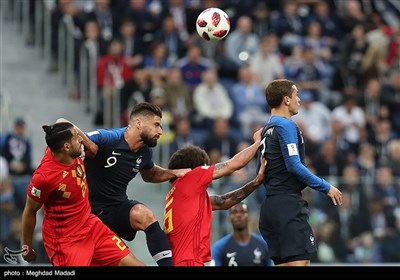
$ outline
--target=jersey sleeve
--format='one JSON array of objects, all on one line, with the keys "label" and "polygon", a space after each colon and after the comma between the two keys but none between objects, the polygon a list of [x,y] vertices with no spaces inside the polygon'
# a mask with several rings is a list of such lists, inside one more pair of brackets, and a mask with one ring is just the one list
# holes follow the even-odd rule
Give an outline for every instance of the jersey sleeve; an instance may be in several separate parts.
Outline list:
[{"label": "jersey sleeve", "polygon": [[307,167],[302,164],[300,157],[299,152],[297,132],[296,126],[294,122],[288,122],[283,126],[276,126],[275,128],[277,131],[280,143],[280,146],[283,156],[287,170],[292,173],[301,181],[306,184],[310,187],[316,190],[320,191],[324,193],[328,193],[330,188],[330,184],[325,180],[314,175]]},{"label": "jersey sleeve", "polygon": [[35,173],[32,178],[27,190],[27,196],[31,198],[37,202],[44,204],[47,200],[49,196],[53,191],[53,190],[49,184],[47,184],[44,176],[40,173]]},{"label": "jersey sleeve", "polygon": [[124,128],[112,129],[108,129],[110,130],[104,129],[100,129],[89,132],[85,132],[86,136],[97,145],[105,145],[110,144],[118,140],[123,134],[126,129],[126,127],[122,127]]},{"label": "jersey sleeve", "polygon": [[155,166],[155,164],[153,160],[153,156],[152,149],[151,150],[148,146],[144,146],[147,148],[147,153],[148,155],[147,160],[144,166],[143,165],[143,169],[150,169]]}]

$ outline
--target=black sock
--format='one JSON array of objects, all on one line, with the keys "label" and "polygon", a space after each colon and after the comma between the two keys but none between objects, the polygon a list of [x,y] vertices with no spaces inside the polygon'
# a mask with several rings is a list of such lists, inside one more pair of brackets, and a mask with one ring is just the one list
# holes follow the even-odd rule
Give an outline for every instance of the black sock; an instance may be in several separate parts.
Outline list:
[{"label": "black sock", "polygon": [[173,266],[172,254],[168,239],[166,235],[159,225],[158,220],[145,229],[144,231],[146,235],[147,244],[149,252],[156,262],[157,262],[158,266]]}]

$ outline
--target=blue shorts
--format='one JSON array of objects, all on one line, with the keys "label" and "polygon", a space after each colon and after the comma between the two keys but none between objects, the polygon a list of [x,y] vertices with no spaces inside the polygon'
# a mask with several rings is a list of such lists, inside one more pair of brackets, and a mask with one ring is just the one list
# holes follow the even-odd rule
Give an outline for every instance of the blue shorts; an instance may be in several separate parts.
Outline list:
[{"label": "blue shorts", "polygon": [[[308,203],[302,198],[301,194],[286,194],[284,195],[277,195],[267,196],[263,202],[260,209],[259,229],[262,236],[267,242],[269,246],[269,257],[276,262],[285,262],[293,260],[310,260],[310,254],[317,251],[317,246],[315,238],[313,234],[312,229],[308,222],[309,214]],[[301,258],[296,257],[301,255]]]},{"label": "blue shorts", "polygon": [[130,223],[130,211],[133,206],[137,204],[143,204],[135,200],[126,200],[111,208],[104,208],[97,214],[100,219],[113,231],[120,237],[128,241],[132,241],[136,235],[136,231],[132,227]]}]

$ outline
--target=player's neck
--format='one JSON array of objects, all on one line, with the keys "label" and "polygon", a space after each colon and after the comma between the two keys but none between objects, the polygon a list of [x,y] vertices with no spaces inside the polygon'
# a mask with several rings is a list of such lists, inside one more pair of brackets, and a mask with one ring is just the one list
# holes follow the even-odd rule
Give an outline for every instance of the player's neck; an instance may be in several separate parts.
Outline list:
[{"label": "player's neck", "polygon": [[290,112],[285,108],[281,108],[282,107],[278,108],[273,108],[271,111],[271,116],[279,116],[290,119],[292,116]]},{"label": "player's neck", "polygon": [[237,242],[241,243],[245,243],[250,241],[251,236],[248,230],[244,230],[240,231],[234,231],[233,236],[234,240]]},{"label": "player's neck", "polygon": [[141,148],[145,145],[144,144],[140,137],[141,136],[137,136],[131,133],[128,133],[128,131],[125,131],[124,136],[125,140],[128,144],[129,147],[131,151],[136,152]]},{"label": "player's neck", "polygon": [[57,161],[62,164],[67,165],[71,165],[73,164],[75,159],[70,157],[71,156],[66,155],[62,153],[53,153],[52,151],[52,154],[56,161]]}]

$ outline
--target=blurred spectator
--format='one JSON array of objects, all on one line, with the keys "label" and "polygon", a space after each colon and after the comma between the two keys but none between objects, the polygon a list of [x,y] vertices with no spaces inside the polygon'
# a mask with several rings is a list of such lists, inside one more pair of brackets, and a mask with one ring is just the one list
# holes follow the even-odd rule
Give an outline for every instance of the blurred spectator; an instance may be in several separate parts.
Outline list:
[{"label": "blurred spectator", "polygon": [[333,139],[329,138],[320,143],[319,153],[315,154],[313,160],[313,165],[318,175],[331,181],[337,185],[339,185],[338,179],[342,176],[344,168],[346,164],[346,160],[344,156],[336,151],[335,146],[335,142]]},{"label": "blurred spectator", "polygon": [[108,53],[99,59],[97,66],[97,83],[99,90],[100,95],[99,102],[99,110],[96,114],[95,119],[95,124],[100,126],[104,122],[103,118],[104,110],[104,97],[109,94],[116,90],[120,90],[128,80],[130,80],[132,76],[132,68],[128,64],[123,54],[123,47],[122,42],[118,39],[113,39],[110,44],[108,49]]},{"label": "blurred spectator", "polygon": [[398,26],[394,28],[392,33],[389,38],[387,54],[386,59],[386,61],[388,68],[396,68],[400,67],[400,26]]},{"label": "blurred spectator", "polygon": [[186,55],[178,60],[176,63],[176,65],[180,70],[182,72],[183,82],[187,85],[192,89],[193,89],[201,83],[202,79],[202,74],[212,66],[213,66],[212,62],[209,59],[202,56],[201,49],[198,45],[193,45],[188,48]]},{"label": "blurred spectator", "polygon": [[193,113],[193,101],[192,90],[187,84],[183,82],[182,71],[177,67],[172,67],[168,72],[165,80],[162,84],[161,87],[165,90],[166,96],[167,105],[170,109],[174,119],[186,118],[190,118]]},{"label": "blurred spectator", "polygon": [[57,0],[54,8],[51,12],[51,58],[50,71],[56,71],[58,70],[59,42],[59,35],[60,25],[64,22],[73,22],[75,36],[79,36],[84,25],[84,18],[82,18],[82,9],[80,1],[66,0]]},{"label": "blurred spectator", "polygon": [[400,163],[400,139],[392,139],[388,144],[388,158],[384,161],[381,163],[390,167],[394,176],[396,177],[400,184],[400,167],[399,169]]},{"label": "blurred spectator", "polygon": [[362,233],[358,240],[358,244],[356,246],[354,250],[354,255],[353,255],[355,263],[377,263],[381,262],[382,258],[380,249],[378,243],[375,242],[373,234],[370,232],[365,232],[363,233]]},{"label": "blurred spectator", "polygon": [[132,74],[132,78],[125,82],[120,91],[120,100],[121,116],[121,120],[122,124],[127,124],[130,111],[133,106],[139,103],[144,102],[150,102],[150,93],[153,87],[152,81],[148,78],[147,71],[143,68],[135,68]]},{"label": "blurred spectator", "polygon": [[374,129],[375,134],[374,143],[377,149],[376,150],[376,159],[378,162],[382,162],[386,161],[389,156],[389,146],[388,148],[389,142],[393,139],[397,139],[392,131],[392,127],[391,122],[387,119],[381,119],[377,124]]},{"label": "blurred spectator", "polygon": [[320,60],[316,59],[314,51],[310,48],[304,48],[303,51],[303,60],[299,67],[292,70],[291,76],[293,80],[297,83],[300,91],[304,90],[312,93],[314,100],[323,102],[325,104],[329,104],[329,96],[326,90],[326,86],[324,83],[324,79],[327,75],[327,71],[326,67],[322,64]]},{"label": "blurred spectator", "polygon": [[290,54],[294,46],[301,43],[301,39],[305,29],[304,24],[304,20],[299,16],[298,11],[299,5],[296,0],[288,0],[283,3],[283,9],[275,13],[271,16],[271,31],[279,36],[280,42],[280,48],[282,52],[286,55]]},{"label": "blurred spectator", "polygon": [[203,141],[203,145],[205,152],[209,153],[214,150],[220,151],[220,157],[219,162],[223,162],[230,158],[234,156],[237,151],[238,140],[230,134],[230,129],[229,120],[225,118],[221,117],[216,117],[213,122],[212,133],[207,136]]},{"label": "blurred spectator", "polygon": [[181,40],[186,47],[188,42],[190,33],[189,30],[189,26],[192,22],[195,26],[194,21],[190,21],[190,10],[187,6],[191,4],[186,3],[189,1],[181,0],[169,0],[168,3],[166,10],[173,20],[176,28]]},{"label": "blurred spectator", "polygon": [[17,213],[18,213],[18,209],[15,202],[14,191],[11,178],[8,177],[1,180],[0,183],[0,236],[0,240],[2,240],[8,236],[10,232],[11,222],[11,217]]},{"label": "blurred spectator", "polygon": [[[169,147],[170,144],[173,140],[174,135],[172,130],[171,132],[171,127],[173,124],[174,119],[170,109],[167,103],[166,93],[164,89],[158,86],[156,86],[151,90],[150,95],[150,103],[156,105],[161,109],[162,113],[161,125],[162,125],[163,132],[159,140],[161,150],[165,147]],[[162,144],[166,144],[165,146]]]},{"label": "blurred spectator", "polygon": [[264,93],[258,83],[253,82],[251,68],[246,65],[240,68],[238,74],[238,81],[232,85],[229,91],[229,95],[234,105],[234,123],[231,119],[231,124],[235,125],[236,122],[243,135],[247,136],[252,135],[252,125],[255,123],[263,123],[269,118],[269,111],[268,113]]},{"label": "blurred spectator", "polygon": [[397,108],[400,108],[400,70],[398,69],[392,71],[389,75],[388,83],[385,83],[382,88],[382,95],[383,103],[389,107],[390,120],[397,137],[400,137],[400,110]]},{"label": "blurred spectator", "polygon": [[218,117],[221,117],[229,120],[233,116],[234,110],[233,104],[226,89],[219,83],[218,76],[216,70],[212,68],[210,68],[202,74],[202,82],[194,89],[193,96],[193,101],[195,113],[192,125],[205,129],[210,129],[214,120]]},{"label": "blurred spectator", "polygon": [[332,8],[328,2],[332,2],[328,0],[319,0],[314,6],[313,10],[308,18],[308,22],[312,21],[316,21],[320,24],[321,28],[321,37],[324,42],[331,48],[332,53],[338,53],[338,42],[344,37],[343,31],[338,19],[337,14]]},{"label": "blurred spectator", "polygon": [[168,58],[168,54],[166,46],[164,42],[154,42],[151,46],[150,53],[144,57],[144,66],[150,79],[154,82],[160,82],[164,80],[168,72],[172,65]]},{"label": "blurred spectator", "polygon": [[118,37],[121,41],[123,45],[123,54],[128,64],[132,68],[136,68],[142,66],[144,58],[146,51],[143,41],[141,37],[137,35],[136,31],[137,29],[136,22],[129,18],[127,18],[123,20],[122,19],[119,31],[119,35]]},{"label": "blurred spectator", "polygon": [[360,144],[361,131],[365,126],[365,114],[361,107],[358,106],[356,98],[353,96],[347,96],[344,101],[343,105],[341,105],[333,109],[332,114],[332,119],[340,121],[343,127],[343,134],[344,138],[349,144],[352,151],[356,154],[358,153],[359,144]]},{"label": "blurred spectator", "polygon": [[249,61],[250,68],[252,72],[253,80],[258,83],[263,91],[267,84],[274,79],[279,79],[285,77],[284,72],[283,63],[282,63],[278,46],[278,39],[275,34],[270,34],[265,36],[261,38],[260,47],[259,49]]},{"label": "blurred spectator", "polygon": [[154,38],[154,34],[158,29],[161,25],[162,15],[158,11],[149,9],[146,5],[148,1],[144,0],[129,0],[129,4],[127,8],[123,17],[128,17],[135,21],[137,25],[137,33],[139,37],[143,38],[144,42],[148,45]]},{"label": "blurred spectator", "polygon": [[339,15],[340,17],[341,27],[342,25],[344,33],[349,33],[353,30],[356,25],[362,25],[366,23],[367,22],[367,18],[361,7],[360,1],[356,0],[347,0],[349,1],[344,1],[340,4],[343,5],[343,9]]},{"label": "blurred spectator", "polygon": [[377,164],[375,154],[376,156],[376,150],[374,146],[370,144],[366,143],[362,143],[359,149],[359,153],[353,165],[358,169],[358,174],[360,178],[360,183],[363,187],[364,192],[369,199],[375,195],[374,187],[376,175],[377,168]]},{"label": "blurred spectator", "polygon": [[183,57],[186,52],[186,47],[185,49],[184,43],[181,38],[173,17],[170,15],[166,15],[163,19],[161,28],[156,31],[154,39],[155,42],[163,42],[166,47],[167,55],[168,59],[172,64],[176,62],[179,58]]},{"label": "blurred spectator", "polygon": [[[13,213],[10,217],[9,224],[9,231],[7,235],[3,237],[1,241],[4,245],[6,247],[10,250],[15,251],[21,250],[22,227],[21,214],[16,212],[17,213]],[[20,256],[16,256],[17,258],[17,263],[19,264],[23,264],[23,260]]]},{"label": "blurred spectator", "polygon": [[174,137],[170,145],[170,153],[171,155],[176,151],[184,147],[191,145],[199,145],[201,144],[201,140],[192,132],[191,124],[189,119],[182,117],[184,118],[179,118],[175,120],[175,130],[174,128],[175,133]]},{"label": "blurred spectator", "polygon": [[22,118],[17,118],[14,123],[14,130],[5,134],[0,144],[1,150],[1,154],[7,161],[10,175],[30,175],[34,172],[31,165],[32,163],[32,148],[31,141],[26,134],[26,121]]},{"label": "blurred spectator", "polygon": [[331,85],[332,89],[342,91],[343,96],[350,95],[358,95],[359,93],[358,87],[363,87],[361,80],[362,67],[363,59],[369,46],[365,33],[365,27],[360,24],[356,24],[350,33],[345,33],[347,34],[341,43],[338,60],[338,64],[333,75]]},{"label": "blurred spectator", "polygon": [[382,198],[383,207],[387,210],[388,209],[396,208],[395,207],[400,204],[399,197],[400,199],[399,188],[399,184],[395,182],[391,168],[388,166],[383,165],[378,167],[377,172],[375,190],[375,196]]},{"label": "blurred spectator", "polygon": [[318,250],[315,257],[315,261],[317,262],[326,264],[333,263],[340,261],[336,255],[336,250],[334,242],[335,238],[335,229],[336,225],[332,221],[328,220],[321,223],[316,230],[316,235],[318,239]]},{"label": "blurred spectator", "polygon": [[387,233],[383,238],[380,243],[382,258],[382,262],[389,263],[400,263],[400,250],[397,248],[400,248],[400,208],[397,208],[394,212],[393,218],[389,221]]},{"label": "blurred spectator", "polygon": [[85,21],[94,20],[97,22],[100,30],[101,37],[106,41],[110,42],[118,33],[119,22],[118,21],[118,15],[114,13],[110,6],[110,0],[94,0],[95,4],[94,9],[90,11],[85,13]]},{"label": "blurred spectator", "polygon": [[313,94],[309,91],[305,90],[300,92],[299,96],[301,105],[299,109],[298,114],[292,118],[297,122],[301,122],[304,124],[304,128],[310,140],[316,144],[319,144],[327,139],[331,136],[331,112],[328,107],[321,102],[315,100]]},{"label": "blurred spectator", "polygon": [[242,65],[248,64],[251,58],[258,52],[259,48],[259,39],[258,35],[253,32],[252,19],[248,16],[241,16],[238,20],[237,24],[236,29],[230,31],[229,35],[225,39],[225,57],[226,61],[220,65],[221,69],[224,74],[220,74],[227,78],[233,78],[237,77],[237,72]]},{"label": "blurred spectator", "polygon": [[252,18],[253,22],[253,32],[260,38],[261,38],[270,34],[270,11],[267,5],[264,1],[258,1],[257,3],[252,10],[251,13]]}]

